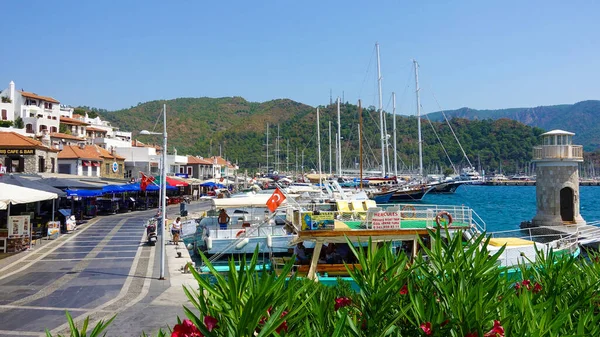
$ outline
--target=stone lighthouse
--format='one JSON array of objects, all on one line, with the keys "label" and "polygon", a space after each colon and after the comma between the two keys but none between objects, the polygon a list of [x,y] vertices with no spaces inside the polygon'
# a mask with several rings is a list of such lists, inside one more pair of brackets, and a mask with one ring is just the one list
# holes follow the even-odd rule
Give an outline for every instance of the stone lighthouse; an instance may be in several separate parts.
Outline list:
[{"label": "stone lighthouse", "polygon": [[573,133],[561,130],[553,130],[541,135],[543,145],[534,147],[533,159],[536,164],[536,190],[537,212],[532,221],[533,226],[558,226],[568,224],[586,225],[585,221],[580,214],[580,200],[578,164],[583,161],[583,147],[579,145],[572,145]]}]

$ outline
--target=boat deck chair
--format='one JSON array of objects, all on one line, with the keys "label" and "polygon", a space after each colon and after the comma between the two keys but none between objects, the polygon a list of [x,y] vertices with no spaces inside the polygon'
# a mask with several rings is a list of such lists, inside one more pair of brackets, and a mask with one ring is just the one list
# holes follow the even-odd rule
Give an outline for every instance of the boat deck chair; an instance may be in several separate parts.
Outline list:
[{"label": "boat deck chair", "polygon": [[339,220],[343,220],[346,219],[346,220],[355,218],[354,217],[354,213],[350,209],[348,201],[344,200],[337,200],[336,203],[338,214]]},{"label": "boat deck chair", "polygon": [[372,219],[374,214],[381,211],[383,209],[380,207],[372,207],[368,209],[366,213],[365,225],[367,229],[373,228],[372,227]]},{"label": "boat deck chair", "polygon": [[363,201],[364,207],[365,210],[369,210],[368,209],[377,207],[376,201],[368,199],[370,200],[367,200]]},{"label": "boat deck chair", "polygon": [[352,201],[351,202],[352,210],[354,213],[355,218],[362,219],[360,220],[365,220],[366,218],[366,210],[362,201],[354,200]]}]

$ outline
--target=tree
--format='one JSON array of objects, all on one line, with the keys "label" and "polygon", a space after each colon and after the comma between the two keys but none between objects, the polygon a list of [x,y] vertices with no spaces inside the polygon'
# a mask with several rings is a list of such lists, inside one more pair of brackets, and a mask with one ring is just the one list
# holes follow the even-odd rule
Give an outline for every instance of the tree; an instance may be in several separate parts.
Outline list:
[{"label": "tree", "polygon": [[21,117],[17,117],[14,122],[13,126],[20,129],[24,128],[24,123]]},{"label": "tree", "polygon": [[69,130],[65,124],[60,124],[59,127],[59,132],[62,133],[67,134],[71,134],[70,130]]}]

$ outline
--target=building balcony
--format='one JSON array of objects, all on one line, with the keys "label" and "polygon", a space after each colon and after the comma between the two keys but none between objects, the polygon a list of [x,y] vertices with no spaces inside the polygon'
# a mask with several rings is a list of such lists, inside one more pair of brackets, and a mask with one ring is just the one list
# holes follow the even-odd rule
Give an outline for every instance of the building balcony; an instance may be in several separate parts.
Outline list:
[{"label": "building balcony", "polygon": [[541,146],[535,146],[533,149],[533,160],[542,161],[564,160],[571,161],[583,161],[583,147],[580,145],[545,145]]}]

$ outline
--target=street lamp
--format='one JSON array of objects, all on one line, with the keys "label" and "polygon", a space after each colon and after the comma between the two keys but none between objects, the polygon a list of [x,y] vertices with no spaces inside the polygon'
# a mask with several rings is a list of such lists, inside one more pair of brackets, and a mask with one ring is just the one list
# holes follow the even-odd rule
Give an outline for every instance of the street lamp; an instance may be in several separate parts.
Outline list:
[{"label": "street lamp", "polygon": [[[165,270],[165,237],[166,215],[166,179],[167,171],[166,173],[167,159],[167,141],[166,118],[166,103],[163,106],[163,146],[162,161],[163,163],[161,173],[161,188],[160,195],[162,207],[162,223],[161,228],[160,251],[160,267],[159,280],[165,280],[164,274],[165,276],[164,268]],[[147,130],[143,130],[139,133],[142,135],[159,135],[162,133],[155,132],[151,132]]]}]

